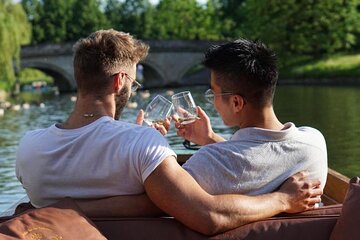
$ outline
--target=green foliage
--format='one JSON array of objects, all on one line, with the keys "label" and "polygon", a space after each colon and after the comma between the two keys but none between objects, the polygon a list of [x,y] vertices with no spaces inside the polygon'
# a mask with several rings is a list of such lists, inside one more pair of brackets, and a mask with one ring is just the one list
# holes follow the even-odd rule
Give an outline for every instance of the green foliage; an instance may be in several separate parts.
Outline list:
[{"label": "green foliage", "polygon": [[88,36],[90,33],[103,28],[108,28],[109,24],[104,14],[100,9],[100,5],[99,1],[95,0],[75,0],[71,8],[71,18],[67,25],[67,34],[68,32],[67,40],[76,40],[80,38]]},{"label": "green foliage", "polygon": [[254,39],[260,39],[276,50],[283,56],[288,57],[292,55],[303,54],[308,54],[315,58],[337,51],[351,48],[356,42],[355,34],[359,29],[359,16],[356,7],[360,0],[350,0],[346,1],[338,0],[320,0],[322,1],[306,0],[301,1],[291,0],[287,1],[275,0],[270,1],[264,0],[249,0],[244,3],[242,10],[242,14],[246,17],[242,27],[246,37],[250,37]]},{"label": "green foliage", "polygon": [[154,19],[154,23],[152,26],[152,37],[158,39],[201,39],[216,40],[222,38],[221,33],[222,24],[217,14],[217,6],[213,1],[209,1],[205,6],[200,5],[196,0],[161,0],[156,8]]},{"label": "green foliage", "polygon": [[32,42],[33,44],[37,44],[42,42],[45,41],[45,30],[43,26],[41,25],[42,17],[44,11],[41,4],[39,0],[22,0],[22,4],[27,15],[28,19],[32,26]]},{"label": "green foliage", "polygon": [[30,30],[31,26],[29,24],[25,13],[21,5],[22,4],[14,4],[9,0],[0,0],[0,67],[0,81],[2,81],[1,87],[9,89],[14,81],[15,80],[13,64],[15,60],[15,67],[19,67],[19,62],[20,46],[29,42],[30,40]]},{"label": "green foliage", "polygon": [[26,11],[29,20],[33,26],[32,33],[33,38],[32,43],[36,44],[45,42],[56,43],[60,43],[62,42],[76,40],[87,35],[92,32],[102,28],[108,28],[109,26],[108,22],[104,14],[100,9],[100,2],[96,0],[22,0],[22,4]]},{"label": "green foliage", "polygon": [[50,1],[44,1],[42,7],[42,14],[40,19],[38,25],[42,27],[44,33],[43,38],[44,42],[45,41],[49,40],[54,43],[58,43],[62,42],[66,40],[67,28],[67,24],[72,15],[70,9],[71,4],[72,0],[52,0]]},{"label": "green foliage", "polygon": [[220,21],[222,21],[225,25],[221,30],[222,35],[227,38],[237,38],[242,35],[243,35],[241,27],[241,25],[245,20],[245,15],[247,14],[241,14],[241,11],[244,5],[245,0],[218,0],[220,8],[221,11],[217,11],[221,16]]},{"label": "green foliage", "polygon": [[48,84],[52,84],[54,80],[53,79],[53,78],[47,75],[41,71],[36,69],[26,68],[24,69],[22,69],[19,74],[19,79],[21,84],[26,84],[31,83],[35,81],[39,81],[39,80],[47,82]]}]

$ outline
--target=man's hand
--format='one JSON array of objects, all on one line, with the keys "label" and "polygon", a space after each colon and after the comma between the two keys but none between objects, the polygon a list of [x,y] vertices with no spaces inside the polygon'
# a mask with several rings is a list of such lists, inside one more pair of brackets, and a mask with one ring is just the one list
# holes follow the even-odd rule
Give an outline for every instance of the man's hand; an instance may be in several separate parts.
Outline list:
[{"label": "man's hand", "polygon": [[320,187],[320,180],[311,180],[307,179],[309,173],[304,171],[296,174],[287,179],[279,189],[278,193],[283,194],[282,201],[285,207],[284,212],[290,213],[294,213],[312,209],[315,207],[315,204],[321,202],[321,196],[323,192]]},{"label": "man's hand", "polygon": [[[163,124],[153,124],[151,127],[155,128],[157,130],[163,135],[165,136],[169,130],[170,126],[171,117],[167,117],[169,118],[165,118]],[[138,113],[138,114],[136,118],[136,124],[141,125],[143,124],[144,118],[144,111],[141,109]]]},{"label": "man's hand", "polygon": [[197,144],[202,145],[223,141],[226,141],[222,137],[214,133],[213,129],[212,129],[209,117],[206,114],[198,105],[197,109],[197,114],[200,119],[196,119],[193,123],[186,124],[184,125],[179,122],[176,116],[172,116],[175,121],[175,126],[178,130],[177,135],[182,137],[185,139]]}]

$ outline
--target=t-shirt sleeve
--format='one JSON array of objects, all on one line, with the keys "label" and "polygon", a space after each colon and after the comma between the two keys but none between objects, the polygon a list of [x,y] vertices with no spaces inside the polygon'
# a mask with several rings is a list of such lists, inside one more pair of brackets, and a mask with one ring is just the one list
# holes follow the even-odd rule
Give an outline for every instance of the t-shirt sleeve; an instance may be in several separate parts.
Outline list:
[{"label": "t-shirt sleeve", "polygon": [[144,183],[147,178],[156,168],[163,160],[170,156],[174,156],[176,159],[176,154],[170,147],[165,137],[161,135],[158,131],[152,128],[147,128],[143,133],[141,137],[141,142],[140,140],[138,146],[141,149],[139,159],[142,159],[142,161],[138,163],[139,165],[141,177]]}]

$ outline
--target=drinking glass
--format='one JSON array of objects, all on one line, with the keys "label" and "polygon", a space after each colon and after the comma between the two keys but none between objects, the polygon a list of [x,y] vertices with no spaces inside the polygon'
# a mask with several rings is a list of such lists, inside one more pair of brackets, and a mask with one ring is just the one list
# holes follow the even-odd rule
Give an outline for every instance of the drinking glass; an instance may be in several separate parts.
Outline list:
[{"label": "drinking glass", "polygon": [[164,119],[170,115],[173,107],[172,103],[164,97],[160,95],[157,95],[147,106],[145,110],[144,117],[144,122],[148,125],[150,126],[154,124],[164,124]]},{"label": "drinking glass", "polygon": [[173,95],[172,97],[172,101],[175,111],[175,115],[177,115],[178,119],[178,121],[182,124],[188,124],[193,122],[197,119],[198,119],[196,111],[196,106],[190,91],[185,91]]}]

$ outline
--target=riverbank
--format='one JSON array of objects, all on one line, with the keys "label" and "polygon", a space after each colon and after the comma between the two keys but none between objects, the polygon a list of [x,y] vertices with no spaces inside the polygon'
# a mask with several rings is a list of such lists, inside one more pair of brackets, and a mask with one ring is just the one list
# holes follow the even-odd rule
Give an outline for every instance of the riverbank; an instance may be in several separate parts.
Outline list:
[{"label": "riverbank", "polygon": [[295,63],[281,69],[280,68],[279,82],[280,84],[313,85],[339,85],[337,86],[346,85],[346,86],[353,85],[360,85],[360,54],[355,54],[343,53],[330,56],[317,60],[308,60],[305,58]]}]

